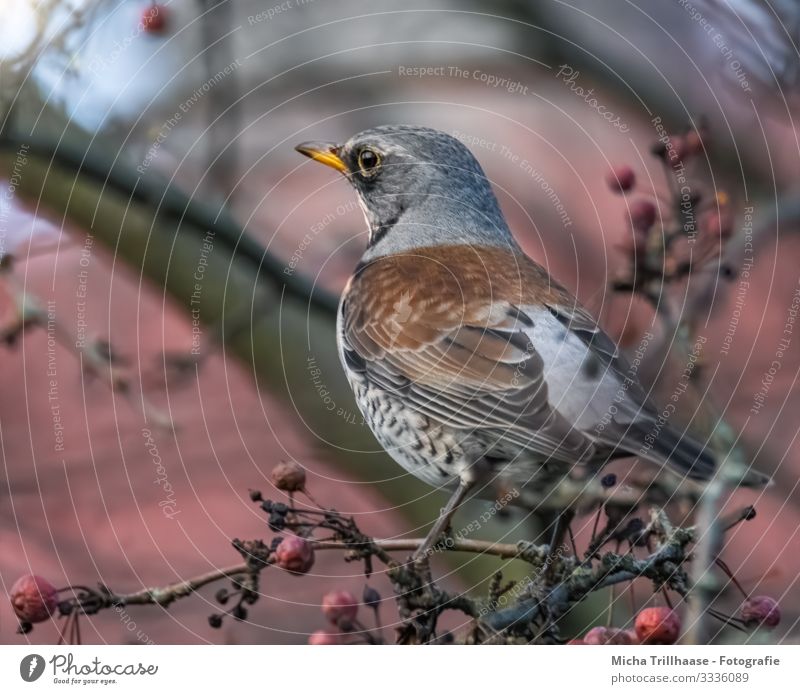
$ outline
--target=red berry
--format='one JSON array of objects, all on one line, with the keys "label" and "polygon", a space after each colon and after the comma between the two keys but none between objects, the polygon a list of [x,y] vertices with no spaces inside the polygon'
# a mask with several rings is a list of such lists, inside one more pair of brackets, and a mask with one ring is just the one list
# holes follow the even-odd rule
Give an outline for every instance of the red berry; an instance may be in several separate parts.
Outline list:
[{"label": "red berry", "polygon": [[144,31],[153,34],[161,34],[166,30],[167,24],[167,11],[165,7],[154,3],[143,11],[141,18],[141,24]]},{"label": "red berry", "polygon": [[44,621],[50,618],[57,606],[57,592],[54,586],[42,577],[34,575],[26,575],[18,579],[13,585],[10,591],[11,603],[18,618],[24,622],[35,623]]},{"label": "red berry", "polygon": [[279,463],[272,471],[272,480],[277,489],[288,492],[296,492],[305,489],[306,476],[305,471],[298,463],[291,461]]},{"label": "red berry", "polygon": [[651,200],[642,199],[632,202],[629,208],[629,212],[632,226],[634,230],[642,232],[648,232],[655,222],[657,214],[657,210],[655,205]]},{"label": "red berry", "polygon": [[634,639],[628,631],[616,628],[599,626],[591,629],[583,638],[583,642],[588,645],[632,645],[636,643],[636,639]]},{"label": "red berry", "polygon": [[353,594],[345,590],[336,590],[328,593],[323,597],[322,604],[322,611],[325,617],[334,625],[338,625],[344,621],[351,625],[358,612],[358,602]]},{"label": "red berry", "polygon": [[317,630],[309,636],[308,643],[311,645],[337,645],[341,643],[341,637],[339,634],[323,630]]},{"label": "red berry", "polygon": [[652,607],[641,610],[636,617],[635,624],[635,631],[639,641],[643,644],[654,645],[667,645],[676,643],[679,637],[681,629],[680,617],[672,610],[666,607]]},{"label": "red berry", "polygon": [[634,187],[636,179],[635,173],[631,167],[626,165],[622,165],[611,169],[606,177],[606,182],[611,190],[622,193],[630,190]]},{"label": "red berry", "polygon": [[761,626],[765,628],[773,628],[779,624],[781,616],[778,604],[772,597],[762,595],[749,598],[744,601],[741,610],[741,618],[748,627],[754,627]]},{"label": "red berry", "polygon": [[276,562],[278,566],[292,573],[299,575],[307,573],[312,567],[314,563],[314,550],[312,544],[304,538],[294,535],[286,535],[278,545],[275,551]]}]

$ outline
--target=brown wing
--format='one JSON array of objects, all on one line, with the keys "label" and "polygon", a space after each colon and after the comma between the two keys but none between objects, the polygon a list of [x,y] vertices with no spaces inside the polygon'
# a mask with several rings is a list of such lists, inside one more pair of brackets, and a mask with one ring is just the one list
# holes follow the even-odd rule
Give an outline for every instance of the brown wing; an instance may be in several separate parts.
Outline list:
[{"label": "brown wing", "polygon": [[533,451],[546,458],[572,463],[589,456],[593,447],[587,438],[550,407],[541,359],[526,332],[532,321],[518,306],[540,303],[552,294],[546,273],[528,259],[510,251],[464,246],[453,249],[423,249],[414,253],[381,258],[362,267],[352,281],[343,306],[342,338],[347,362],[378,387],[398,393],[410,406],[442,423],[458,429],[480,431],[498,443]]}]

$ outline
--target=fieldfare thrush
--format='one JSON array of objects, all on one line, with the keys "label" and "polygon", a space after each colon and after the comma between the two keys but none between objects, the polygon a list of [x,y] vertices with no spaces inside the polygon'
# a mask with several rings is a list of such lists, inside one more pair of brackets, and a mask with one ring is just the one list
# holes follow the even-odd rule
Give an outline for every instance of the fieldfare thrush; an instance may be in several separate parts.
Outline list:
[{"label": "fieldfare thrush", "polygon": [[509,230],[491,186],[477,160],[461,142],[447,134],[427,128],[389,125],[360,132],[343,145],[313,142],[297,145],[298,151],[341,172],[356,189],[369,227],[368,247],[344,290],[338,311],[337,332],[339,355],[361,412],[378,441],[401,466],[429,484],[454,490],[452,496],[415,558],[423,556],[438,539],[456,508],[471,493],[495,498],[499,490],[518,490],[517,502],[531,509],[572,513],[604,464],[617,457],[636,456],[690,479],[706,480],[715,474],[715,457],[705,446],[662,421],[621,352],[586,309],[541,266],[525,255]]}]

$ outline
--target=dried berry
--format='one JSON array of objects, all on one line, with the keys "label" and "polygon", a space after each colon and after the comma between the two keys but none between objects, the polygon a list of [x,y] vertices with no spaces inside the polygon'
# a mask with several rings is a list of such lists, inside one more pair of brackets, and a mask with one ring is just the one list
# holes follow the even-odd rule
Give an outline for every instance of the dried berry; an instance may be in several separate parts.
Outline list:
[{"label": "dried berry", "polygon": [[242,602],[250,605],[254,604],[258,601],[259,597],[259,593],[253,590],[251,590],[246,588],[242,590]]},{"label": "dried berry", "polygon": [[583,638],[583,642],[587,645],[632,645],[636,643],[636,639],[632,637],[631,633],[625,630],[611,627],[605,627],[600,626],[590,629]]},{"label": "dried berry", "polygon": [[631,167],[626,165],[622,165],[611,169],[606,177],[606,182],[610,189],[616,192],[624,193],[630,190],[634,187],[636,179],[635,173]]},{"label": "dried berry", "polygon": [[641,610],[636,617],[635,624],[636,635],[642,644],[653,645],[668,645],[676,643],[680,635],[681,623],[679,616],[672,609],[665,607],[652,607]]},{"label": "dried berry", "polygon": [[290,492],[302,491],[305,487],[306,479],[305,471],[300,465],[293,461],[279,463],[272,471],[272,480],[275,487],[283,491]]},{"label": "dried berry", "polygon": [[217,602],[223,605],[226,604],[229,598],[229,593],[227,589],[221,587],[215,594],[215,598]]},{"label": "dried berry", "polygon": [[756,627],[773,628],[779,624],[781,616],[779,607],[777,601],[770,597],[762,595],[749,598],[743,602],[740,615],[742,619],[748,627]]},{"label": "dried berry", "polygon": [[322,601],[322,611],[327,620],[335,625],[340,625],[344,623],[351,623],[355,620],[358,610],[358,602],[354,595],[346,590],[335,590],[324,595]]},{"label": "dried berry", "polygon": [[216,614],[211,614],[208,618],[208,622],[210,627],[217,629],[221,627],[223,622],[222,615]]},{"label": "dried berry", "polygon": [[371,608],[376,609],[380,606],[382,599],[380,593],[374,588],[368,585],[365,585],[362,597],[363,603]]},{"label": "dried berry", "polygon": [[314,564],[314,550],[312,544],[304,538],[294,535],[288,535],[282,539],[275,550],[276,565],[294,574],[300,575],[308,572]]},{"label": "dried berry", "polygon": [[42,577],[34,575],[26,575],[19,578],[11,587],[10,596],[13,609],[21,622],[36,623],[48,620],[57,607],[57,591],[54,586]]},{"label": "dried berry", "polygon": [[250,499],[254,502],[258,502],[262,501],[262,495],[261,491],[257,490],[250,490],[249,493]]}]

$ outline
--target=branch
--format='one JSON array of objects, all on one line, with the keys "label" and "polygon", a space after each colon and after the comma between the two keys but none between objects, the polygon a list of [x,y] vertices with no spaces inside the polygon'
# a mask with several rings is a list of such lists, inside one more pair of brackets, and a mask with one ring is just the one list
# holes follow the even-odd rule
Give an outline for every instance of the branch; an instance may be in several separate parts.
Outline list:
[{"label": "branch", "polygon": [[[245,561],[234,565],[210,571],[197,576],[160,587],[151,587],[130,593],[115,593],[103,587],[99,593],[84,587],[79,588],[85,596],[81,604],[89,613],[116,605],[158,605],[165,607],[178,599],[186,597],[207,585],[221,580],[232,579],[246,575],[253,570]],[[449,541],[439,546],[440,551],[464,552],[491,555],[507,559],[519,557],[522,550],[518,544],[499,544],[485,541],[460,539]],[[371,539],[369,543],[382,552],[413,551],[423,544],[424,538],[413,539]],[[353,542],[335,541],[317,541],[311,540],[315,550],[345,550],[353,548]],[[387,556],[387,564],[393,563]],[[100,598],[99,604],[94,603]],[[271,559],[269,565],[275,562]]]}]

